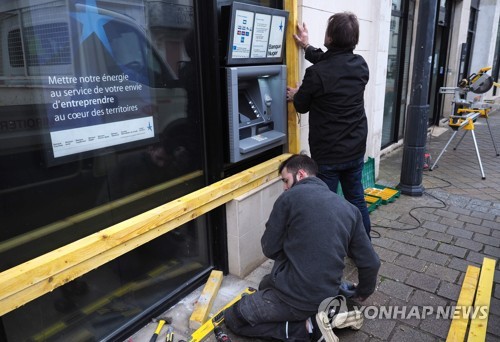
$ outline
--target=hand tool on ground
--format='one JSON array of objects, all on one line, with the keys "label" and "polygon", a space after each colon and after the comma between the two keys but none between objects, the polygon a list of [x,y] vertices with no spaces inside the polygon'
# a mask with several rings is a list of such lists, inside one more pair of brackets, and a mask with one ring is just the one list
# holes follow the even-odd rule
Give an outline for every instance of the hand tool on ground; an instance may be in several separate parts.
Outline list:
[{"label": "hand tool on ground", "polygon": [[174,334],[173,329],[170,325],[168,328],[166,337],[165,342],[173,342],[174,340]]},{"label": "hand tool on ground", "polygon": [[253,288],[249,287],[233,298],[230,302],[214,315],[212,319],[207,320],[202,326],[195,331],[193,333],[188,341],[191,342],[200,342],[205,340],[212,331],[224,321],[224,310],[228,308],[240,300],[243,296],[253,294],[257,290]]},{"label": "hand tool on ground", "polygon": [[158,317],[160,318],[155,318],[154,317],[153,322],[158,322],[158,324],[154,333],[150,340],[150,342],[155,342],[164,324],[170,324],[172,323],[172,319],[169,317]]}]

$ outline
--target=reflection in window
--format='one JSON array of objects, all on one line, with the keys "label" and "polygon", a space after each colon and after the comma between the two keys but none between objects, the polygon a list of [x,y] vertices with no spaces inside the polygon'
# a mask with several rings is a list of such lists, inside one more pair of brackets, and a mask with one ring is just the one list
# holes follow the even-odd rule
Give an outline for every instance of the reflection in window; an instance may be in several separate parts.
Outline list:
[{"label": "reflection in window", "polygon": [[[194,18],[192,1],[183,1],[181,5],[136,1],[116,6],[115,2],[96,1],[110,19],[103,26],[111,51],[105,48],[95,32],[82,39],[83,25],[72,13],[78,12],[72,0],[38,1],[36,6],[21,9],[15,6],[32,2],[9,2],[0,13],[0,28],[8,48],[0,62],[0,89],[5,99],[0,105],[0,210],[2,225],[0,232],[0,272],[183,196],[204,186],[202,128],[197,45],[194,22],[187,20],[179,22],[176,12],[190,13],[184,18]],[[165,299],[210,265],[210,257],[205,216],[192,221],[0,318],[9,342],[36,339],[50,341],[75,341],[105,338]],[[97,99],[100,93],[114,98],[114,107],[76,106],[70,110],[59,112],[64,118],[60,131],[68,130],[68,141],[81,127],[91,133],[106,126],[98,121],[92,121],[92,110],[111,108],[138,108],[138,112],[111,111],[109,123],[124,122],[135,117],[154,117],[154,136],[148,140],[96,147],[84,152],[55,157],[51,137],[54,132],[49,111],[55,103]],[[128,75],[128,81],[81,82],[80,77],[117,76]],[[188,67],[175,75],[165,56]],[[148,23],[150,9],[160,20]],[[87,110],[88,124],[80,114]]]}]

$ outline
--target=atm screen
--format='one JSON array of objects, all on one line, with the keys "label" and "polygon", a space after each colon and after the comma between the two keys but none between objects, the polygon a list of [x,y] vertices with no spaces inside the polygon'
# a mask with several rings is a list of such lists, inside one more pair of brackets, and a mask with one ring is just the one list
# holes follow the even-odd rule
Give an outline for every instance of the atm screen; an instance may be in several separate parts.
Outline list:
[{"label": "atm screen", "polygon": [[255,105],[246,92],[245,90],[238,92],[239,119],[239,123],[245,125],[243,124],[248,124],[262,121],[263,119]]}]

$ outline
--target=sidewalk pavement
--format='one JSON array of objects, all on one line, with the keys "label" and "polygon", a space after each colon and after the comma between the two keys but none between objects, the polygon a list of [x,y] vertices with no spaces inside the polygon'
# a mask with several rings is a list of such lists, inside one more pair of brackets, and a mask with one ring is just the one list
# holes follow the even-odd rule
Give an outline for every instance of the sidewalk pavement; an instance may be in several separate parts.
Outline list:
[{"label": "sidewalk pavement", "polygon": [[[407,306],[407,315],[413,305],[419,307],[411,317],[379,318],[374,308],[369,312],[371,319],[366,319],[360,331],[336,330],[341,342],[354,341],[437,341],[446,339],[451,320],[436,317],[436,312],[423,318],[423,306],[440,307],[444,310],[456,304],[467,265],[480,266],[484,257],[489,257],[497,260],[487,331],[487,341],[500,341],[500,234],[500,157],[496,155],[485,119],[479,118],[475,124],[475,132],[486,178],[482,180],[471,134],[467,133],[457,149],[453,150],[464,131],[459,132],[439,161],[438,166],[432,171],[423,171],[424,195],[419,197],[402,195],[393,202],[380,207],[371,213],[374,235],[372,242],[382,262],[376,292],[362,304],[379,308],[383,306]],[[214,313],[247,286],[257,287],[262,276],[270,272],[273,262],[267,261],[244,279],[229,275],[225,277],[213,308]],[[164,314],[173,317],[176,340],[185,339],[190,335],[188,323],[194,304],[201,292],[202,286]],[[378,184],[396,186],[400,181],[403,147],[381,158]],[[428,151],[434,161],[452,135],[452,130],[447,125],[433,130],[427,144]],[[495,111],[489,118],[490,128],[500,152],[500,111]],[[152,323],[125,341],[137,342],[148,341],[156,327]],[[347,260],[344,277],[357,283],[357,271],[352,262]],[[260,340],[243,338],[232,335],[225,329],[232,340],[243,342]],[[165,328],[158,340],[165,340]],[[207,341],[216,341],[212,335]]]}]

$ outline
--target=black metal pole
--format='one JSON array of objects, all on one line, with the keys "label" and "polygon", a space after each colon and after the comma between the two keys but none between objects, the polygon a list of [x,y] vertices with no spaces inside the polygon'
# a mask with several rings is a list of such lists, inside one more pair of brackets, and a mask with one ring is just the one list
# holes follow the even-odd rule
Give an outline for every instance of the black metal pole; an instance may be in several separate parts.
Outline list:
[{"label": "black metal pole", "polygon": [[429,103],[429,92],[431,80],[431,68],[437,7],[435,0],[420,0],[419,5],[414,57],[410,103],[408,107],[405,125],[405,131],[402,167],[399,188],[403,194],[414,196],[422,196],[424,189],[422,183],[422,179],[429,113],[430,108]]}]

